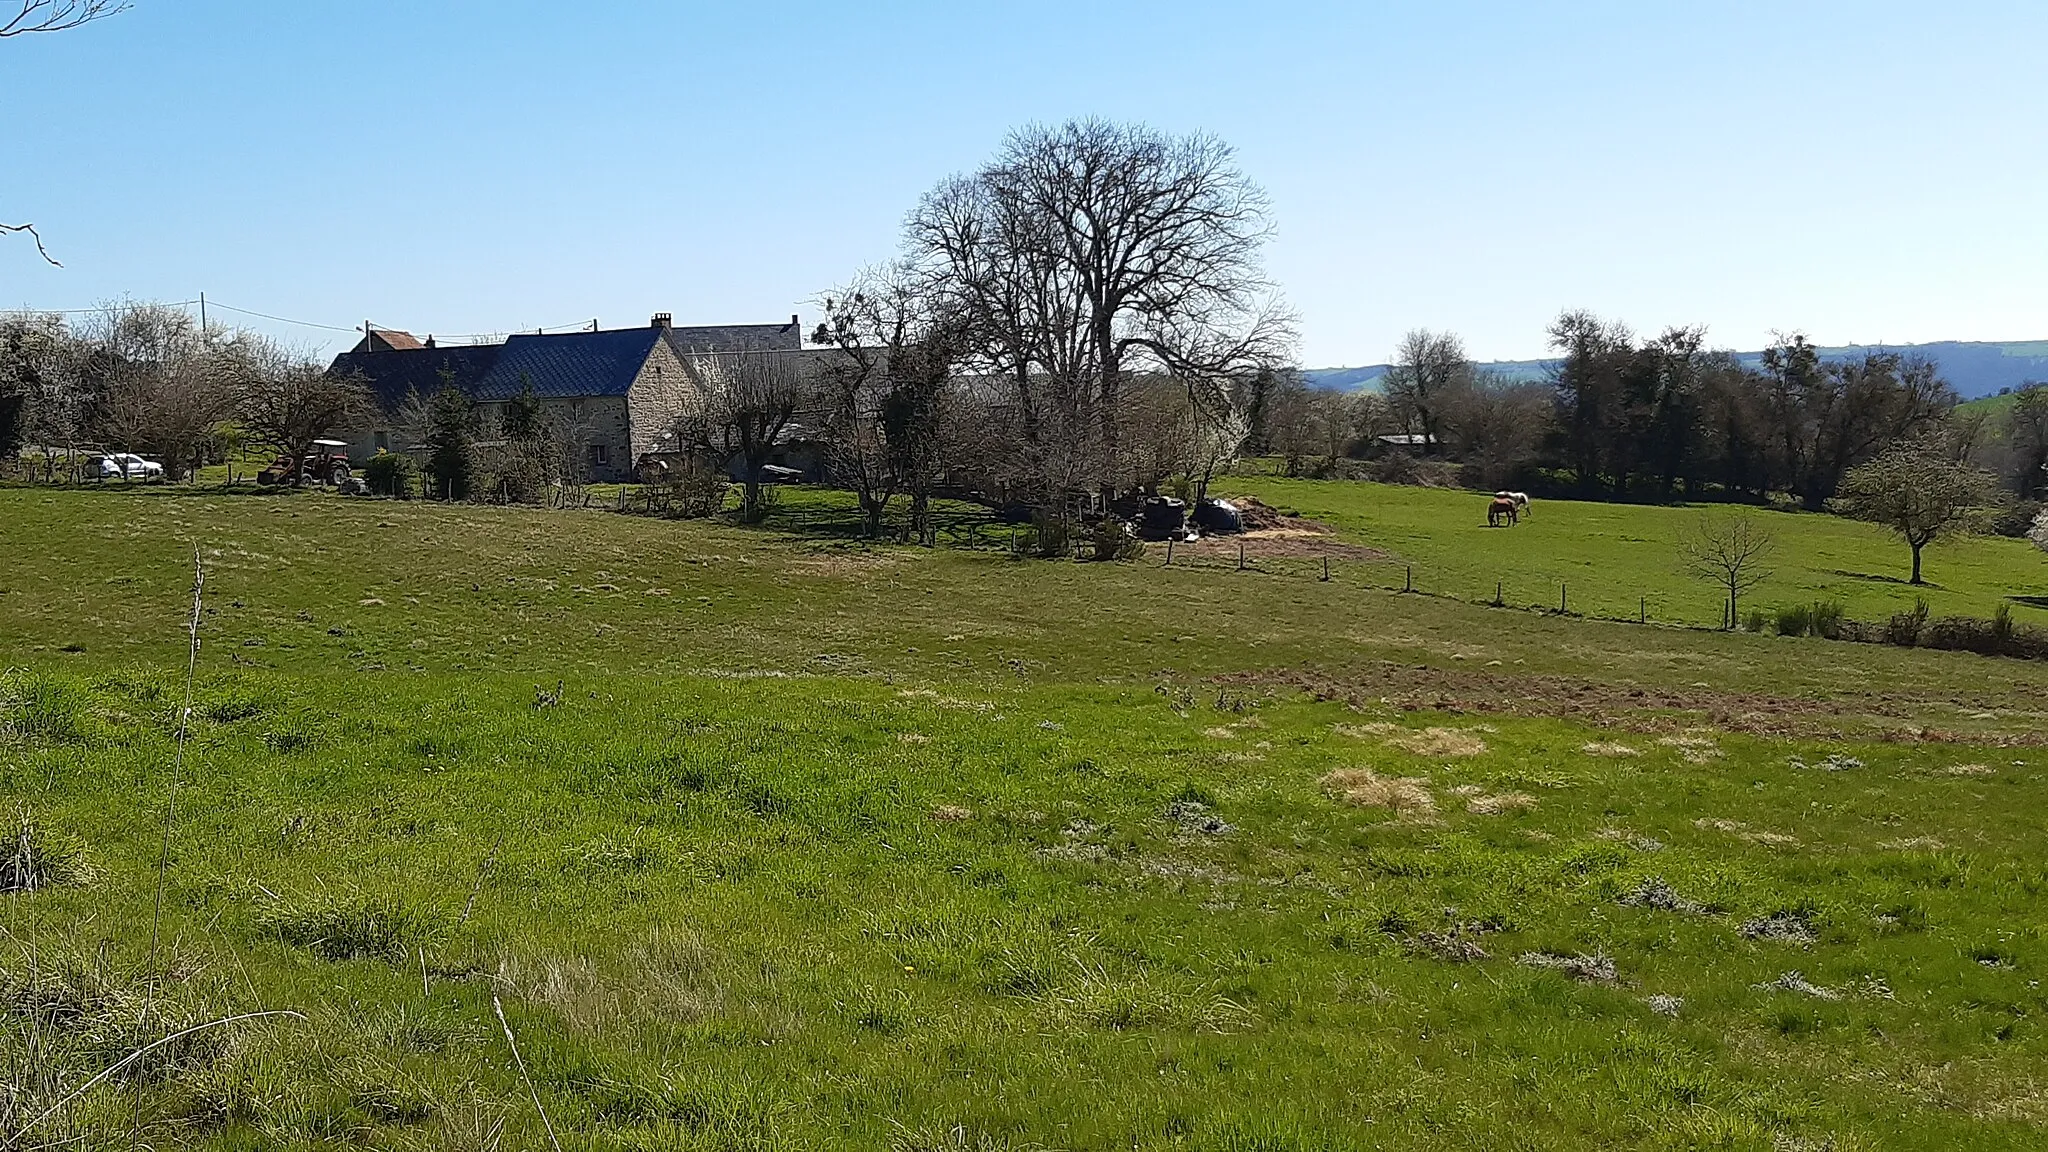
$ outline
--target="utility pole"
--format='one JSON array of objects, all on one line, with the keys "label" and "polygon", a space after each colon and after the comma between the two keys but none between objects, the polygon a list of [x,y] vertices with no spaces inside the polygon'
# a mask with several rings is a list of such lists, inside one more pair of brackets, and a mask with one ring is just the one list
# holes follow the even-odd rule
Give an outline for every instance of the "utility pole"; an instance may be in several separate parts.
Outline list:
[{"label": "utility pole", "polygon": [[199,295],[199,304],[201,323],[202,343],[209,343],[206,294],[202,291]]}]

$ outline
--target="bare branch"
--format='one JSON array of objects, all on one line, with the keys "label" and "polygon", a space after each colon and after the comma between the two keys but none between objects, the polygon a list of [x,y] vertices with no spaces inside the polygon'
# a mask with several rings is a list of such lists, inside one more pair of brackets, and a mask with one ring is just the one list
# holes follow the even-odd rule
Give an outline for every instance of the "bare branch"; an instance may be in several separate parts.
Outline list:
[{"label": "bare branch", "polygon": [[31,236],[42,259],[53,266],[62,267],[62,263],[54,259],[47,250],[37,229],[34,224],[24,224],[16,225],[0,224],[0,235],[25,233]]},{"label": "bare branch", "polygon": [[131,5],[125,0],[19,0],[19,11],[0,26],[0,38],[30,34],[71,30],[90,22],[127,11]]}]

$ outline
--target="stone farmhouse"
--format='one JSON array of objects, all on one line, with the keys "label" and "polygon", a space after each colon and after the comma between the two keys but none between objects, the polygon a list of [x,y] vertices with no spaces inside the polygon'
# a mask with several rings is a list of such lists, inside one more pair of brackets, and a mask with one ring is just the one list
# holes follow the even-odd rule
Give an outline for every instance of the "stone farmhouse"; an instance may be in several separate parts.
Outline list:
[{"label": "stone farmhouse", "polygon": [[670,315],[662,312],[645,327],[554,334],[513,335],[500,344],[442,346],[401,331],[371,328],[354,348],[336,357],[331,370],[365,379],[377,402],[377,412],[366,424],[342,432],[350,459],[360,464],[380,451],[403,452],[415,449],[403,415],[411,397],[426,399],[451,383],[477,403],[483,429],[497,428],[502,406],[529,387],[575,451],[587,477],[596,482],[630,481],[637,461],[656,454],[696,390],[690,358],[710,353],[744,351],[802,351],[803,336],[797,316],[786,323],[675,328]]}]

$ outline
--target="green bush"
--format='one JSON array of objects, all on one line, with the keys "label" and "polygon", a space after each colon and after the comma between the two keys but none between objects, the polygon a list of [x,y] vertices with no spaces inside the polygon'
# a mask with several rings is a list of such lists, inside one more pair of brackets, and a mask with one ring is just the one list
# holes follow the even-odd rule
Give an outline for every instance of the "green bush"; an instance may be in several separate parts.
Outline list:
[{"label": "green bush", "polygon": [[365,482],[372,494],[403,499],[411,499],[417,487],[418,470],[410,457],[381,451],[365,463],[363,470]]},{"label": "green bush", "polygon": [[1812,636],[1832,640],[1841,638],[1846,617],[1846,607],[1839,601],[1829,600],[1777,609],[1775,624],[1777,633],[1782,636]]},{"label": "green bush", "polygon": [[1795,605],[1790,607],[1781,607],[1776,611],[1775,626],[1777,634],[1781,636],[1802,637],[1809,635],[1814,631],[1813,609],[1812,605]]}]

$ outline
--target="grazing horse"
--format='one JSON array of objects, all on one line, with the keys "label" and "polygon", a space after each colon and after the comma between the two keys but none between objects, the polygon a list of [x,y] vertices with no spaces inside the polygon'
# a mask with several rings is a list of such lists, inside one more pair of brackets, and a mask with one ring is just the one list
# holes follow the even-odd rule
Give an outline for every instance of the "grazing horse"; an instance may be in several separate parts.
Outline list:
[{"label": "grazing horse", "polygon": [[1497,497],[1490,504],[1488,514],[1490,527],[1501,527],[1504,520],[1508,526],[1513,526],[1518,522],[1519,508],[1515,500],[1504,497]]},{"label": "grazing horse", "polygon": [[1529,496],[1523,492],[1516,492],[1502,491],[1495,493],[1496,499],[1508,500],[1513,502],[1517,507],[1518,516],[1529,516],[1531,502]]}]

